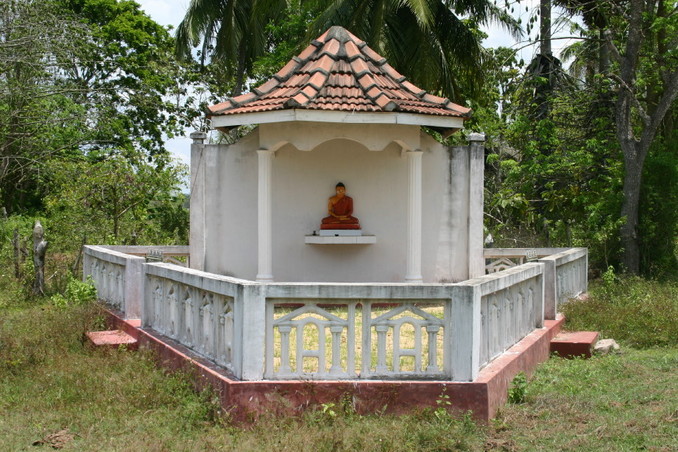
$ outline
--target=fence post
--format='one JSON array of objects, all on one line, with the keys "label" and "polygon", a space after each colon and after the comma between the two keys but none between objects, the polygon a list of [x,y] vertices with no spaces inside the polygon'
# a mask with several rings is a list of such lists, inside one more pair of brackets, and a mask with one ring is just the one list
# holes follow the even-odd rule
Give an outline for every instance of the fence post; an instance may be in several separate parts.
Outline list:
[{"label": "fence post", "polygon": [[233,359],[235,375],[240,379],[247,381],[263,380],[265,365],[265,352],[266,318],[265,307],[266,303],[265,290],[263,284],[240,284],[234,302],[234,316],[235,322]]},{"label": "fence post", "polygon": [[207,151],[204,142],[207,138],[207,134],[203,132],[194,132],[189,136],[193,141],[191,145],[191,179],[190,216],[189,261],[193,268],[199,270],[204,270],[205,263],[206,241],[206,229],[205,220],[206,208],[205,204],[206,200],[206,157]]},{"label": "fence post", "polygon": [[144,289],[145,281],[145,259],[141,257],[127,257],[125,265],[125,287],[123,288],[124,294],[124,311],[126,319],[140,319],[142,315],[142,305],[145,299],[145,293]]},{"label": "fence post", "polygon": [[451,333],[448,337],[450,341],[452,376],[452,381],[473,381],[478,376],[480,364],[481,324],[481,293],[479,285],[457,285],[451,286],[452,292],[451,321]]},{"label": "fence post", "polygon": [[556,259],[549,256],[538,260],[538,262],[543,263],[543,282],[544,290],[543,294],[544,316],[543,315],[544,320],[555,320],[557,312],[557,294],[556,271]]}]

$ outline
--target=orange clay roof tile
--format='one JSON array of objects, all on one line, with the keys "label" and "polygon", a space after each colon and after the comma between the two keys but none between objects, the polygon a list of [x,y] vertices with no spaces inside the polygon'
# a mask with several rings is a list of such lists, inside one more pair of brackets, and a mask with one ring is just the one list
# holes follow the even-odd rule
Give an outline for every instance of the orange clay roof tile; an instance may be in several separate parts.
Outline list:
[{"label": "orange clay roof tile", "polygon": [[427,93],[410,82],[386,62],[384,58],[351,33],[340,27],[332,27],[313,42],[296,57],[289,61],[274,77],[251,92],[212,106],[208,108],[208,116],[230,115],[290,109],[306,109],[328,111],[398,112],[467,118],[470,113],[470,109],[453,103],[446,99]]}]

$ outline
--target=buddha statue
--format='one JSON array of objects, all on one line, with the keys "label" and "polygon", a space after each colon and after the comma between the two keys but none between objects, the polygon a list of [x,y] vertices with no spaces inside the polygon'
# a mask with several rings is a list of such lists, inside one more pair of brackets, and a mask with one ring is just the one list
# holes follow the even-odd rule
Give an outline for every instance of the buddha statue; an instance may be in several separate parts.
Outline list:
[{"label": "buddha statue", "polygon": [[334,229],[360,229],[359,220],[352,216],[353,212],[353,202],[352,198],[346,195],[346,189],[344,184],[340,182],[335,186],[336,195],[329,198],[328,203],[328,216],[322,219],[321,224],[321,230]]}]

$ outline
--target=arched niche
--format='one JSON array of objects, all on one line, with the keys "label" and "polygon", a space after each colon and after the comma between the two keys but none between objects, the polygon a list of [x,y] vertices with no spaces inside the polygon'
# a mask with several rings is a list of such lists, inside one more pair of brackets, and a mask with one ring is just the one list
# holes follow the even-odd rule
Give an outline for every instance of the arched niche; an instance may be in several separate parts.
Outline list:
[{"label": "arched niche", "polygon": [[324,143],[339,139],[347,140],[358,143],[370,151],[383,151],[395,142],[402,149],[408,150],[420,148],[420,131],[419,126],[394,124],[337,124],[302,122],[287,122],[281,123],[263,124],[259,126],[259,145],[261,149],[277,151],[289,145],[300,151],[311,151],[321,148]]}]

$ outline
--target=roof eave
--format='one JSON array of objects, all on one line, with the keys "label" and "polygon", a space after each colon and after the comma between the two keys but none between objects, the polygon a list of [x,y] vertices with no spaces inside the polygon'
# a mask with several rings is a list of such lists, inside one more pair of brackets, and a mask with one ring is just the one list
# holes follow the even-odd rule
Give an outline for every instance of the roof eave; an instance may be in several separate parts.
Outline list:
[{"label": "roof eave", "polygon": [[211,122],[214,129],[228,129],[242,125],[288,122],[324,122],[354,124],[396,124],[426,126],[449,130],[456,130],[463,129],[466,117],[442,116],[395,112],[358,112],[336,111],[324,111],[301,109],[290,109],[288,110],[280,110],[250,113],[243,113],[235,115],[211,115]]}]

